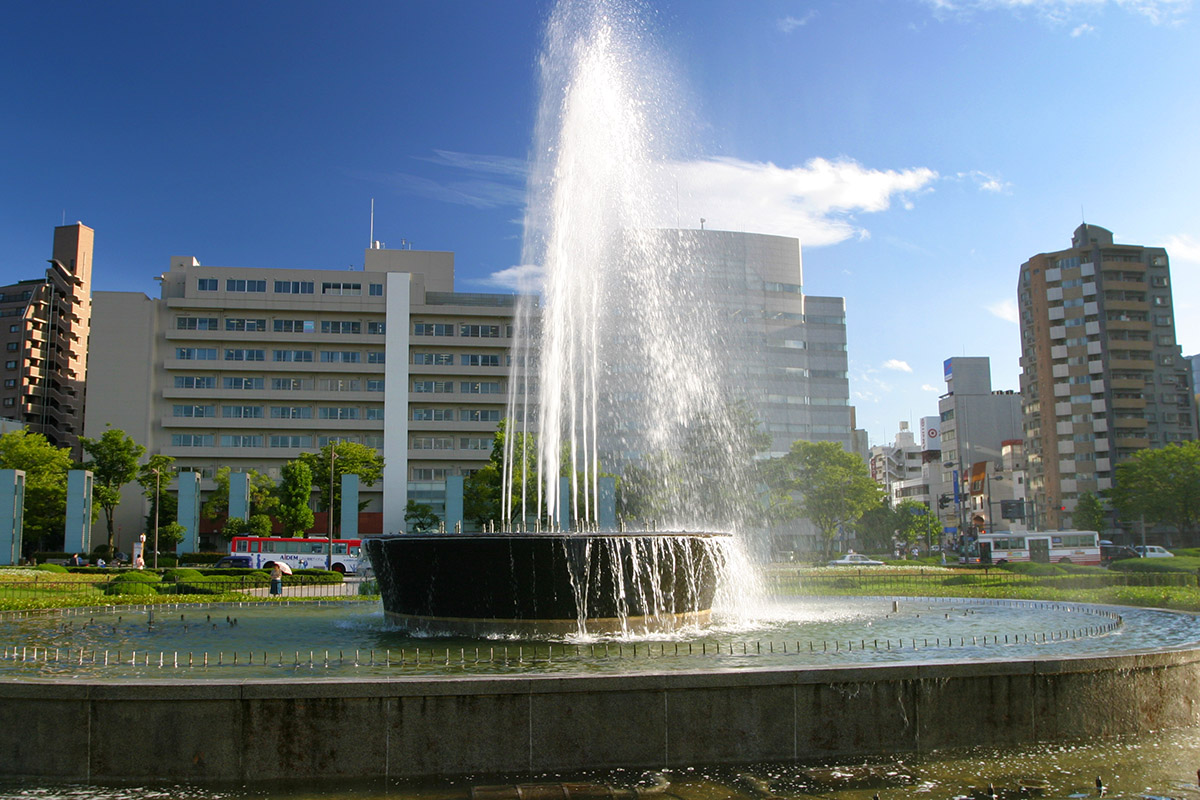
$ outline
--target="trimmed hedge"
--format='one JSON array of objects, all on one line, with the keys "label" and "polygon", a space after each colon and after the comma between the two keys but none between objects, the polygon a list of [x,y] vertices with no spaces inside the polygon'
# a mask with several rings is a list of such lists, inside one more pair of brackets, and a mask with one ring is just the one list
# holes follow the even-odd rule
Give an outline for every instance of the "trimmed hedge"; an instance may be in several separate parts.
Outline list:
[{"label": "trimmed hedge", "polygon": [[1163,558],[1157,557],[1124,559],[1119,561],[1115,561],[1110,565],[1110,569],[1125,572],[1196,572],[1200,567],[1200,557],[1177,556],[1172,558]]},{"label": "trimmed hedge", "polygon": [[54,573],[65,574],[69,572],[67,568],[58,564],[42,563],[33,568],[40,571]]}]

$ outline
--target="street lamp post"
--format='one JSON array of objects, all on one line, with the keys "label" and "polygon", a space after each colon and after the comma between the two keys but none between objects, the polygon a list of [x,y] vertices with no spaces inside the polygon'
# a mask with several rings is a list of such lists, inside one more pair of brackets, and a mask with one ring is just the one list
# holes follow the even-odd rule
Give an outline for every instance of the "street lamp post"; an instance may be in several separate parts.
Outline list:
[{"label": "street lamp post", "polygon": [[154,539],[153,544],[154,548],[153,561],[153,569],[157,570],[157,562],[159,543],[158,535],[159,531],[160,482],[161,474],[159,468],[151,468],[156,477],[155,490],[154,519]]},{"label": "street lamp post", "polygon": [[330,477],[330,488],[328,514],[328,536],[327,559],[327,570],[332,570],[332,559],[334,532],[334,524],[333,520],[334,510],[334,486],[335,472],[334,467],[337,456],[335,449],[335,444],[331,442]]}]

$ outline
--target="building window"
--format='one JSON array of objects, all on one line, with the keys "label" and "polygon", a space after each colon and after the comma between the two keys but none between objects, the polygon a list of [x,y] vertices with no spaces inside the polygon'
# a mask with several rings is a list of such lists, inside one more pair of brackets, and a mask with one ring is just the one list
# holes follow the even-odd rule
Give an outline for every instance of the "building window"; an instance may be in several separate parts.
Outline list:
[{"label": "building window", "polygon": [[1172,318],[1170,315],[1160,314],[1156,314],[1154,317],[1154,324],[1159,327],[1170,327],[1172,324]]},{"label": "building window", "polygon": [[464,394],[500,394],[502,390],[499,382],[460,382],[460,392]]},{"label": "building window", "polygon": [[17,366],[17,360],[9,360],[5,362],[6,369],[15,369]]},{"label": "building window", "polygon": [[176,359],[181,360],[217,360],[217,352],[216,348],[186,348],[180,347],[176,349]]},{"label": "building window", "polygon": [[322,294],[327,295],[361,296],[361,283],[324,282],[322,285]]},{"label": "building window", "polygon": [[4,380],[4,388],[15,388],[17,384],[16,379],[9,378]]},{"label": "building window", "polygon": [[319,407],[318,418],[324,420],[354,420],[360,418],[360,409],[356,407]]},{"label": "building window", "polygon": [[460,439],[460,449],[467,450],[486,451],[491,450],[493,443],[493,438],[489,437],[468,437]]},{"label": "building window", "polygon": [[265,351],[261,349],[230,349],[226,348],[224,352],[224,361],[255,361],[260,362],[265,360]]},{"label": "building window", "polygon": [[452,366],[454,362],[452,354],[440,353],[424,353],[414,352],[412,358],[412,364],[417,365]]},{"label": "building window", "polygon": [[171,445],[174,447],[214,447],[214,435],[210,434],[172,434],[171,439]]},{"label": "building window", "polygon": [[272,390],[277,391],[293,391],[310,390],[314,387],[311,379],[290,378],[272,378],[271,383]]},{"label": "building window", "polygon": [[225,331],[264,332],[267,330],[265,319],[226,318],[225,323]]},{"label": "building window", "polygon": [[368,322],[368,334],[381,335],[386,333],[386,324],[383,322]]},{"label": "building window", "polygon": [[255,447],[259,448],[263,446],[263,436],[255,434],[223,434],[220,438],[220,447],[235,448]]},{"label": "building window", "polygon": [[383,296],[383,284],[377,284],[373,283],[369,285],[369,296]]},{"label": "building window", "polygon": [[176,321],[176,326],[178,330],[219,330],[217,318],[178,317]]},{"label": "building window", "polygon": [[254,293],[266,293],[266,280],[226,279],[226,291],[231,292]]},{"label": "building window", "polygon": [[479,422],[499,422],[500,418],[500,411],[497,409],[490,410],[486,409],[462,409],[459,419],[462,421]]},{"label": "building window", "polygon": [[361,323],[356,321],[338,321],[322,321],[321,326],[321,332],[329,334],[357,334],[361,333]]},{"label": "building window", "polygon": [[15,398],[8,397],[10,398],[4,398],[3,402],[5,407],[11,407],[15,406]]},{"label": "building window", "polygon": [[296,362],[309,363],[313,362],[313,351],[305,350],[273,350],[273,361],[278,362]]},{"label": "building window", "polygon": [[291,333],[315,333],[315,321],[311,320],[303,320],[275,319],[273,325],[274,332]]},{"label": "building window", "polygon": [[305,406],[299,407],[277,406],[273,406],[270,413],[271,419],[312,419],[312,408]]},{"label": "building window", "polygon": [[413,324],[413,336],[454,336],[454,325],[447,323],[422,323],[418,322]]},{"label": "building window", "polygon": [[453,393],[454,387],[452,382],[425,380],[414,380],[412,386],[413,393]]},{"label": "building window", "polygon": [[463,354],[461,357],[461,366],[484,367],[500,367],[500,355],[478,354]]},{"label": "building window", "polygon": [[481,338],[500,338],[500,326],[496,325],[472,325],[464,324],[460,326],[460,335],[464,337]]},{"label": "building window", "polygon": [[372,364],[386,364],[384,351],[376,351],[374,352],[368,352],[367,357],[367,363]]},{"label": "building window", "polygon": [[311,448],[312,444],[312,437],[309,435],[271,435],[269,438],[269,446],[273,448],[288,448],[292,449]]},{"label": "building window", "polygon": [[385,381],[381,379],[368,379],[366,382],[366,391],[371,392],[383,392],[385,389]]},{"label": "building window", "polygon": [[453,421],[455,418],[454,409],[430,408],[413,408],[411,411],[411,419],[415,421]]},{"label": "building window", "polygon": [[215,406],[211,405],[187,405],[177,404],[173,406],[173,417],[180,418],[211,418],[215,416]]},{"label": "building window", "polygon": [[218,279],[214,278],[198,278],[198,291],[218,291]]},{"label": "building window", "polygon": [[6,350],[14,352],[18,350],[19,346],[19,342],[7,342],[6,345]]},{"label": "building window", "polygon": [[323,363],[361,363],[361,353],[354,351],[321,351],[320,360]]},{"label": "building window", "polygon": [[322,391],[332,392],[361,391],[361,380],[356,378],[350,379],[330,378],[320,380],[319,387]]},{"label": "building window", "polygon": [[216,385],[216,380],[214,376],[176,376],[174,379],[174,388],[183,389],[215,389]]},{"label": "building window", "polygon": [[223,389],[248,390],[260,390],[264,388],[264,379],[260,377],[249,377],[236,376],[223,378]]},{"label": "building window", "polygon": [[365,419],[370,420],[380,421],[384,419],[384,408],[372,407],[365,410]]},{"label": "building window", "polygon": [[222,406],[222,418],[231,419],[261,419],[263,416],[263,408],[260,406]]},{"label": "building window", "polygon": [[274,292],[281,294],[314,294],[314,282],[310,281],[282,281],[276,280],[274,283]]}]

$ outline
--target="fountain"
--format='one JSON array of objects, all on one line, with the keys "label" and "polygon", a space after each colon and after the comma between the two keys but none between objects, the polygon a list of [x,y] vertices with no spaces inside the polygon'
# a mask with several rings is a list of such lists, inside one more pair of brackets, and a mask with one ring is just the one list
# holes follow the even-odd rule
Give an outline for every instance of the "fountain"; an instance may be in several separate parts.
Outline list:
[{"label": "fountain", "polygon": [[[723,396],[721,365],[737,360],[717,314],[719,294],[683,237],[651,227],[664,218],[666,173],[679,139],[672,134],[676,96],[627,3],[562,2],[551,14],[541,63],[541,102],[529,183],[523,263],[541,265],[544,275],[540,308],[529,297],[517,315],[501,495],[505,532],[498,534],[396,536],[366,542],[389,616],[423,630],[459,632],[623,632],[670,629],[707,620],[719,581],[728,580],[735,538],[711,532],[737,525],[737,511],[711,502],[722,493],[696,491],[701,470],[727,486],[741,483],[750,455],[726,417],[734,398]],[[661,490],[655,516],[679,530],[598,531],[602,514],[601,472],[648,461],[671,466],[655,475]],[[709,445],[701,459],[688,446],[702,423]],[[547,533],[512,532],[545,525]]]}]

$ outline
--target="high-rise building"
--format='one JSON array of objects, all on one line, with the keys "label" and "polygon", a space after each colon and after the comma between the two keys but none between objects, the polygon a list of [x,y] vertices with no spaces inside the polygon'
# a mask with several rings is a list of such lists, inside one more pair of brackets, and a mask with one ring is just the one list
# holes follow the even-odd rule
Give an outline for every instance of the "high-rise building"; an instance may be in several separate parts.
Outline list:
[{"label": "high-rise building", "polygon": [[1004,443],[1021,437],[1021,397],[1012,390],[992,390],[990,360],[986,357],[952,357],[944,361],[944,376],[948,391],[939,398],[939,413],[941,424],[942,482],[953,499],[941,511],[946,527],[959,535],[969,533],[975,523],[970,515],[968,491],[972,474],[976,472],[976,465],[988,462],[998,466],[1003,459]]},{"label": "high-rise building", "polygon": [[[280,268],[205,267],[192,257],[173,257],[161,280],[161,299],[134,292],[98,292],[96,297],[87,434],[99,435],[107,423],[123,429],[151,452],[172,456],[180,467],[200,472],[208,489],[216,468],[255,469],[278,479],[281,465],[331,441],[352,441],[378,449],[386,459],[384,481],[361,491],[366,504],[363,533],[403,531],[406,498],[429,504],[442,515],[447,476],[467,476],[488,462],[497,425],[505,411],[515,295],[455,293],[453,253],[372,248],[366,251],[363,271]],[[119,508],[124,545],[140,531],[145,508],[133,490]]]},{"label": "high-rise building", "polygon": [[3,351],[2,384],[0,388],[0,415],[17,420],[31,431],[43,434],[54,446],[71,448],[73,456],[80,457],[78,440],[83,430],[91,303],[91,278],[94,231],[81,223],[55,227],[50,265],[41,277],[0,287],[0,347]]},{"label": "high-rise building", "polygon": [[1017,290],[1020,315],[1023,416],[1030,497],[1039,527],[1053,529],[1067,526],[1077,498],[1084,492],[1098,493],[1111,487],[1115,466],[1139,450],[1195,438],[1196,422],[1190,372],[1176,340],[1169,262],[1165,248],[1115,243],[1111,231],[1085,223],[1076,229],[1069,249],[1035,255],[1021,266]]}]

